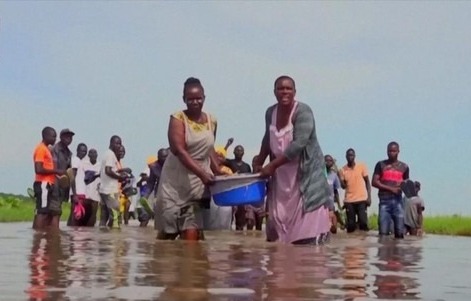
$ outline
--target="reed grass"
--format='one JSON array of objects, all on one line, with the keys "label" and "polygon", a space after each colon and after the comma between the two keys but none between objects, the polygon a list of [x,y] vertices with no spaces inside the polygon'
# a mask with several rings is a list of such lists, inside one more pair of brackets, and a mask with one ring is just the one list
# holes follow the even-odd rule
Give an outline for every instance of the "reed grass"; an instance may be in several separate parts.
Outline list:
[{"label": "reed grass", "polygon": [[[19,222],[32,221],[34,216],[35,206],[35,202],[29,197],[18,195],[0,193],[0,222]],[[63,213],[61,217],[62,220],[67,220],[70,210],[70,203],[64,203],[62,206]]]},{"label": "reed grass", "polygon": [[[467,236],[471,236],[471,217],[456,214],[452,215],[438,215],[430,216],[424,215],[424,221],[423,228],[425,233],[432,234],[448,235]],[[369,223],[370,229],[374,230],[378,230],[378,216],[375,214],[369,216]]]}]

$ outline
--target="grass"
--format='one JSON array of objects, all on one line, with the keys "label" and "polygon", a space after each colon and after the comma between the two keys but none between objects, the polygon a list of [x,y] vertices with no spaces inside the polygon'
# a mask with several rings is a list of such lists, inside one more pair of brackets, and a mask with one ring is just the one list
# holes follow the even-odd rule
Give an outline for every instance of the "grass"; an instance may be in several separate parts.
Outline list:
[{"label": "grass", "polygon": [[[458,215],[444,215],[430,216],[424,215],[424,224],[423,226],[425,233],[431,234],[448,235],[467,236],[471,236],[471,217]],[[378,216],[375,214],[369,216],[369,223],[370,229],[374,230],[378,230]]]},{"label": "grass", "polygon": [[[25,196],[19,195],[0,193],[0,222],[17,222],[32,221],[34,216],[35,205],[34,201],[30,198]],[[62,220],[67,220],[70,210],[70,203],[64,203],[62,207],[63,213],[61,217]]]}]

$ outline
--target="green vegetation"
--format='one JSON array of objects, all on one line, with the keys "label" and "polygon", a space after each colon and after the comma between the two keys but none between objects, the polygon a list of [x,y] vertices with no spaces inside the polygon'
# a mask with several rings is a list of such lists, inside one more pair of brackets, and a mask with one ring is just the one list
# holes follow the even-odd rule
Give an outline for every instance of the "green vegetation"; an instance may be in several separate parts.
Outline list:
[{"label": "green vegetation", "polygon": [[[34,216],[35,205],[34,201],[29,197],[18,195],[0,193],[0,222],[13,222],[32,221]],[[70,211],[70,203],[65,203],[62,208],[63,212],[61,219],[66,220]]]},{"label": "green vegetation", "polygon": [[[465,236],[471,236],[471,217],[458,215],[440,216],[430,216],[424,215],[424,230],[426,234],[454,235]],[[374,230],[378,230],[378,222],[377,224],[378,216],[375,214],[369,216],[369,223],[370,229]]]}]

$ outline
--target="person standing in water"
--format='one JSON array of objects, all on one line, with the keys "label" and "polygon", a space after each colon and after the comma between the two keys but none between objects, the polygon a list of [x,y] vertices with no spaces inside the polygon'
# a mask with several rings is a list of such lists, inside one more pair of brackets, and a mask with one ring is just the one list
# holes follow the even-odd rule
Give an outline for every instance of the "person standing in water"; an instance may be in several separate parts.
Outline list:
[{"label": "person standing in water", "polygon": [[120,181],[119,190],[120,194],[119,195],[119,200],[120,208],[119,210],[122,218],[125,225],[128,225],[129,219],[130,213],[129,215],[129,210],[131,203],[130,199],[131,195],[131,191],[133,188],[133,179],[132,172],[130,168],[124,167],[123,160],[125,156],[126,152],[124,145],[120,145],[117,156],[118,160],[118,173],[125,176],[125,179]]},{"label": "person standing in water", "polygon": [[[266,216],[266,211],[267,213],[266,207],[265,200],[263,200],[260,205],[246,205],[244,209],[245,209],[245,221],[247,226],[247,230],[253,230],[255,226],[255,230],[260,231],[262,230],[263,220]],[[257,156],[255,156],[252,160],[252,169],[255,170],[255,164],[257,164]]]},{"label": "person standing in water", "polygon": [[170,118],[168,132],[170,152],[163,167],[156,197],[156,217],[158,234],[157,238],[169,240],[180,238],[186,240],[194,240],[203,239],[201,203],[209,204],[210,196],[206,186],[211,185],[214,181],[214,174],[219,174],[219,168],[214,146],[217,127],[216,117],[202,111],[205,100],[205,91],[199,79],[189,77],[185,82],[183,90],[183,100],[187,108],[174,114]]},{"label": "person standing in water", "polygon": [[379,228],[379,235],[389,235],[390,231],[390,222],[392,218],[394,225],[394,232],[395,238],[404,238],[404,210],[402,196],[401,183],[404,181],[409,179],[409,168],[407,164],[398,160],[398,156],[400,151],[399,144],[394,141],[387,144],[387,153],[388,159],[380,161],[376,164],[372,181],[372,186],[378,188],[379,206],[378,222]]},{"label": "person standing in water", "polygon": [[[138,218],[141,227],[147,226],[150,219],[152,217],[155,215],[155,198],[157,194],[157,191],[163,167],[167,157],[168,157],[169,151],[167,148],[162,148],[158,150],[157,155],[158,160],[153,162],[148,165],[149,170],[149,174],[146,180],[146,188],[143,197],[148,203],[148,207],[154,211],[154,212],[147,212],[139,202],[137,206]],[[155,223],[153,227],[156,227]]]},{"label": "person standing in water", "polygon": [[119,182],[125,180],[126,176],[119,173],[119,164],[117,155],[122,144],[121,138],[119,136],[113,135],[110,140],[109,148],[105,153],[101,164],[100,177],[101,182],[99,187],[99,191],[101,200],[100,207],[100,227],[105,227],[109,226],[113,228],[120,228],[120,224],[119,219],[120,215],[119,208]]},{"label": "person standing in water", "polygon": [[[52,152],[56,168],[66,171],[72,167],[71,162],[73,153],[70,151],[69,146],[72,143],[75,133],[69,129],[65,129],[61,130],[60,135],[60,139],[58,143],[56,143],[52,149]],[[67,178],[69,182],[65,185],[56,185],[57,192],[59,196],[60,202],[68,202],[70,195],[70,181],[73,180],[69,178],[69,174],[67,174]]]},{"label": "person standing in water", "polygon": [[[345,226],[341,213],[342,205],[340,201],[339,192],[338,191],[341,187],[340,181],[334,166],[334,158],[330,155],[325,155],[325,161],[327,176],[327,180],[329,185],[330,191],[330,197],[332,202],[333,200],[335,207],[335,213],[337,220],[340,224],[343,230]],[[336,232],[337,225],[333,225],[334,232]]]},{"label": "person standing in water", "polygon": [[[252,171],[250,165],[243,161],[244,149],[242,145],[237,145],[234,149],[234,159],[230,159],[226,161],[226,163],[232,171],[234,173],[240,174],[251,173]],[[247,212],[246,211],[247,207],[242,205],[236,207],[235,212],[235,222],[236,230],[243,230],[247,223],[246,216]]]},{"label": "person standing in water", "polygon": [[367,207],[371,205],[371,187],[367,168],[365,164],[360,162],[355,162],[356,155],[354,150],[351,148],[346,151],[346,156],[347,164],[343,168],[339,170],[340,183],[345,192],[344,207],[345,205],[347,219],[346,220],[347,233],[353,233],[358,227],[361,231],[369,231],[367,212]]},{"label": "person standing in water", "polygon": [[[405,231],[411,235],[422,236],[423,234],[423,212],[425,209],[424,200],[418,194],[421,188],[421,184],[417,181],[413,182],[410,180],[405,180],[401,186],[401,188],[405,195],[404,200],[404,215]],[[405,186],[409,187],[409,189],[405,189]]]},{"label": "person standing in water", "polygon": [[150,195],[156,196],[157,192],[158,185],[160,180],[163,167],[169,153],[169,149],[165,148],[158,149],[157,156],[158,160],[148,165],[149,169],[149,174],[147,182],[147,187],[145,197],[147,200],[152,196]]},{"label": "person standing in water", "polygon": [[[280,76],[274,82],[274,93],[278,103],[268,108],[265,115],[266,127],[256,165],[262,177],[271,177],[268,188],[268,194],[267,198],[269,214],[269,220],[274,230],[276,237],[266,237],[270,241],[277,240],[283,243],[320,245],[326,243],[330,235],[331,223],[336,225],[333,202],[329,199],[329,188],[325,174],[325,167],[324,158],[316,134],[314,117],[311,108],[306,104],[295,100],[296,91],[295,82],[290,76]],[[271,153],[273,160],[262,168],[262,164]]]},{"label": "person standing in water", "polygon": [[84,162],[85,179],[86,189],[86,204],[85,208],[91,211],[86,213],[87,217],[85,224],[85,226],[94,227],[96,222],[97,216],[97,211],[99,206],[100,200],[100,196],[98,191],[98,187],[100,182],[100,174],[101,164],[97,161],[98,155],[96,149],[91,148],[88,152],[88,156],[89,160]]},{"label": "person standing in water", "polygon": [[42,141],[35,147],[33,155],[35,178],[33,185],[34,194],[36,203],[34,220],[33,223],[33,229],[43,230],[49,227],[58,229],[61,215],[61,202],[57,193],[57,189],[53,186],[57,185],[56,175],[64,175],[66,171],[55,168],[53,157],[49,147],[55,144],[56,138],[56,131],[51,127],[45,127],[42,131]]},{"label": "person standing in water", "polygon": [[73,172],[74,176],[71,182],[71,188],[72,192],[71,199],[71,204],[69,217],[67,222],[67,226],[80,226],[85,224],[80,221],[84,215],[85,212],[77,213],[81,211],[74,210],[77,204],[83,208],[85,208],[84,205],[86,197],[86,186],[85,181],[84,158],[86,157],[88,149],[86,144],[80,142],[77,146],[76,156],[72,157],[71,162]]}]

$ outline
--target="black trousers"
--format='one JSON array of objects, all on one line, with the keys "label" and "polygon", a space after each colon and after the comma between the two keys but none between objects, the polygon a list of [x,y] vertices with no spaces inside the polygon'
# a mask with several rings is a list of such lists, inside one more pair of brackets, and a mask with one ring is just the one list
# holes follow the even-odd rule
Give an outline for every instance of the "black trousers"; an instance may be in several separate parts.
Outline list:
[{"label": "black trousers", "polygon": [[346,202],[344,203],[346,211],[346,228],[348,233],[354,232],[357,228],[357,225],[360,230],[365,231],[369,230],[368,226],[367,207],[367,201],[359,201],[361,202],[348,203]]}]

